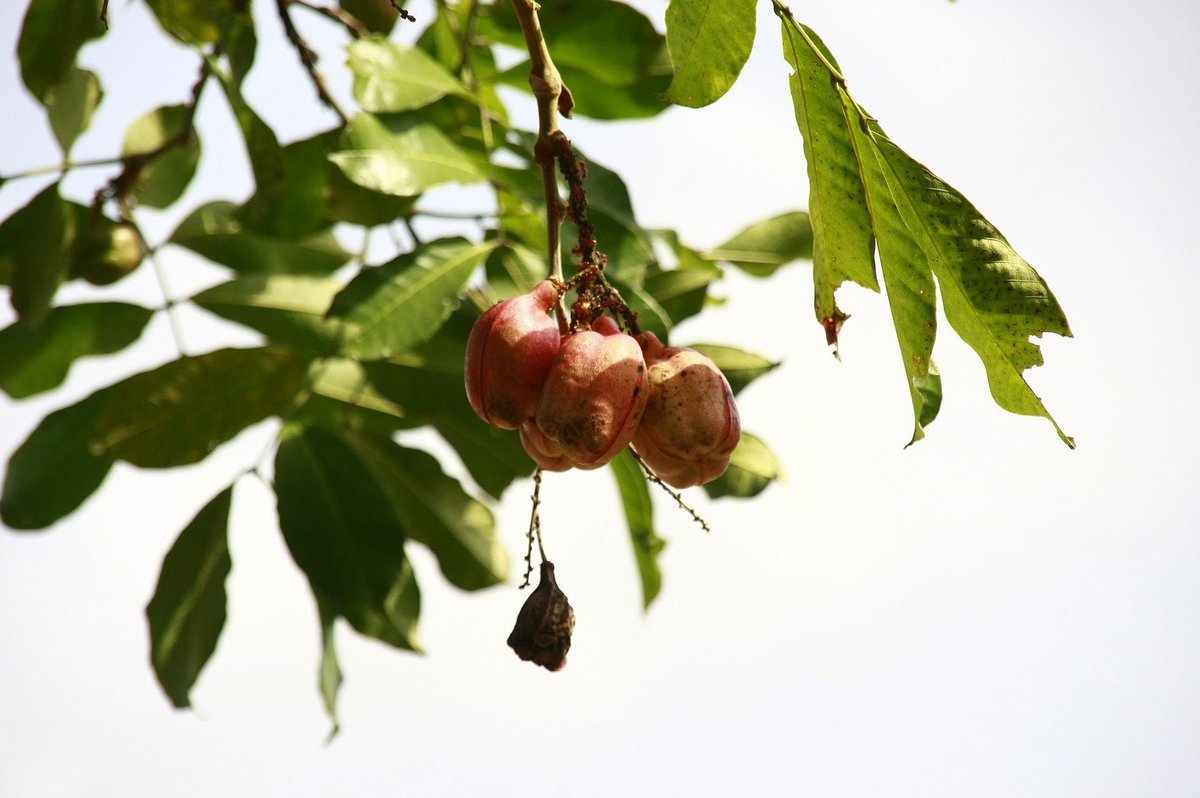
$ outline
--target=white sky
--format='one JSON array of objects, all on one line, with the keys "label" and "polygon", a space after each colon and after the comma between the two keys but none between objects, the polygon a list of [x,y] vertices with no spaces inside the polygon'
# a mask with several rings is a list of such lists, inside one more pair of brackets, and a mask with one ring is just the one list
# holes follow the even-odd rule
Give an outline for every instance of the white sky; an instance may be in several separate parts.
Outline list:
[{"label": "white sky", "polygon": [[[173,536],[272,436],[269,427],[248,431],[198,467],[146,473],[121,465],[82,510],[45,534],[0,533],[0,795],[545,795],[1192,796],[1200,792],[1200,500],[1197,489],[1197,274],[1191,249],[1200,185],[1197,150],[1200,7],[1191,2],[864,1],[794,5],[837,55],[854,93],[903,147],[965,193],[1044,275],[1069,314],[1076,339],[1044,341],[1047,364],[1030,379],[1079,449],[1068,452],[1045,421],[1008,415],[991,404],[981,366],[944,324],[938,350],[946,401],[926,440],[906,451],[911,412],[885,301],[862,290],[844,290],[843,363],[828,356],[811,311],[810,269],[798,264],[768,282],[731,276],[721,289],[729,305],[682,329],[677,340],[732,342],[788,362],[742,395],[743,426],[769,438],[790,476],[752,503],[697,501],[715,530],[707,536],[661,500],[658,531],[668,538],[663,596],[645,616],[613,483],[605,472],[549,476],[543,492],[547,545],[579,618],[569,666],[555,675],[519,662],[503,643],[524,595],[510,586],[467,595],[445,585],[429,557],[413,552],[423,589],[425,658],[393,651],[340,627],[342,733],[331,745],[315,685],[319,632],[307,588],[276,532],[271,499],[251,480],[235,491],[229,624],[193,695],[196,712],[173,712],[151,676],[142,612]],[[576,144],[626,177],[643,224],[677,227],[694,246],[713,246],[751,221],[807,204],[807,184],[773,17],[762,4],[760,43],[733,93],[705,111],[673,110],[645,124],[567,123]],[[112,35],[83,56],[104,78],[108,98],[76,158],[112,155],[134,114],[185,97],[195,62],[157,37],[140,5],[114,2]],[[6,458],[43,415],[112,378],[174,357],[168,328],[158,318],[133,353],[77,366],[63,394],[16,404],[0,397],[0,455]],[[328,125],[268,23],[258,60],[288,68],[250,76],[248,96],[291,139]],[[0,75],[0,173],[55,160],[50,134],[10,59]],[[230,122],[213,90],[201,107],[207,159],[182,208],[213,196],[242,200],[250,186]],[[500,533],[518,561],[528,513],[527,487],[516,485],[497,508]],[[177,252],[163,255],[173,291],[183,296],[221,276]],[[197,311],[183,319],[190,352],[254,339],[221,332]],[[158,288],[146,270],[105,294],[156,303]],[[12,54],[23,3],[0,3],[0,47]],[[0,213],[8,215],[44,183],[26,180],[0,189]],[[144,213],[145,227],[162,237],[181,215]],[[67,183],[83,196],[97,172]]]}]

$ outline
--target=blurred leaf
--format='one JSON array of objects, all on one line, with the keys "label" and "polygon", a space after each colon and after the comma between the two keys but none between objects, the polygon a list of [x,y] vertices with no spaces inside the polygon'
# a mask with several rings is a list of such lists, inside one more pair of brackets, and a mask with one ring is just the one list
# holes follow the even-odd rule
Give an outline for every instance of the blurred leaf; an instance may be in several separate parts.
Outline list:
[{"label": "blurred leaf", "polygon": [[721,268],[685,249],[676,268],[666,270],[654,267],[648,269],[644,278],[643,288],[658,304],[669,317],[673,326],[701,312],[705,306],[709,284],[723,276]]},{"label": "blurred leaf", "polygon": [[151,661],[158,681],[176,708],[190,707],[189,693],[201,671],[213,653],[226,619],[226,598],[225,581],[231,569],[227,532],[232,490],[231,485],[209,502],[182,531],[165,557],[154,595],[146,607],[151,643]]},{"label": "blurred leaf", "polygon": [[[181,197],[194,175],[201,155],[200,139],[198,135],[190,135],[181,142],[153,158],[140,170],[138,182],[134,186],[134,194],[139,203],[154,208],[166,208]],[[185,105],[172,105],[158,108],[143,115],[132,123],[126,133],[123,149],[124,157],[155,152],[184,133],[189,123],[190,111]]]},{"label": "blurred leaf", "polygon": [[717,248],[705,254],[704,258],[729,262],[752,276],[763,277],[771,275],[781,266],[796,260],[811,258],[813,250],[813,235],[808,213],[794,210],[751,225]]},{"label": "blurred leaf", "polygon": [[358,632],[403,649],[418,650],[416,631],[421,601],[412,568],[404,553],[404,531],[387,497],[354,450],[329,432],[314,428],[287,431],[278,448],[275,464],[275,479],[280,527],[292,556],[306,576],[319,605],[346,619]]},{"label": "blurred leaf", "polygon": [[305,381],[309,359],[292,350],[281,348],[224,349],[193,357],[185,357],[126,379],[113,386],[106,406],[97,421],[91,450],[98,455],[122,459],[143,468],[168,468],[200,461],[221,444],[249,426],[268,417],[285,414],[295,403]]},{"label": "blurred leaf", "polygon": [[59,194],[59,183],[55,182],[46,188],[0,225],[0,274],[7,273],[11,289],[10,302],[22,321],[31,327],[40,324],[48,315],[56,291],[68,274],[70,261],[69,253],[75,235],[74,218]]},{"label": "blurred leaf", "polygon": [[476,590],[502,582],[507,576],[509,559],[495,537],[494,519],[487,507],[464,492],[458,481],[444,474],[437,460],[426,452],[402,447],[385,437],[348,433],[346,438],[367,465],[389,499],[408,537],[428,547],[437,557],[440,569],[449,582],[465,590]]},{"label": "blurred leaf", "polygon": [[388,435],[395,430],[421,426],[424,422],[411,418],[407,410],[378,391],[360,361],[334,357],[315,362],[310,369],[310,395],[301,412],[304,423],[318,425],[333,431],[359,430]]},{"label": "blurred leaf", "polygon": [[318,674],[318,685],[324,706],[332,724],[327,740],[331,740],[341,730],[337,709],[337,697],[343,682],[343,675],[339,664],[335,647],[334,630],[337,614],[320,595],[316,597],[321,628],[322,652]]},{"label": "blurred leaf", "polygon": [[[670,82],[671,69],[664,39],[645,15],[630,6],[609,0],[548,0],[539,4],[539,16],[549,50],[554,54],[556,65],[576,100],[576,113],[603,119],[638,118],[656,115],[669,105],[660,97]],[[479,29],[483,36],[524,51],[525,45],[518,19],[507,4],[497,4],[492,15],[481,19]],[[504,72],[501,80],[529,92],[527,60]]]},{"label": "blurred leaf", "polygon": [[722,476],[702,486],[711,498],[727,497],[748,498],[758,495],[773,481],[783,479],[783,468],[775,455],[762,439],[743,430],[740,441],[732,456],[729,468]]},{"label": "blurred leaf", "polygon": [[100,486],[113,463],[111,458],[94,454],[90,447],[95,423],[106,403],[111,389],[104,389],[75,404],[47,415],[10,458],[5,474],[3,492],[0,498],[0,518],[8,528],[22,530],[43,529],[74,511]]},{"label": "blurred leaf", "polygon": [[836,61],[813,31],[785,17],[782,24],[784,56],[794,71],[788,78],[797,124],[802,134],[810,187],[808,214],[813,235],[813,271],[816,317],[826,330],[828,344],[836,346],[838,329],[847,317],[836,305],[834,293],[841,284],[848,280],[875,291],[880,290],[876,274],[871,218],[851,129],[856,120],[849,115],[841,100],[839,83],[832,79],[827,64],[837,68]]},{"label": "blurred leaf", "polygon": [[506,242],[502,245],[497,241],[497,246],[489,255],[486,262],[486,272],[488,285],[496,299],[501,300],[530,292],[538,283],[545,279],[548,271],[545,255],[517,242]]},{"label": "blurred leaf", "polygon": [[340,7],[360,21],[370,32],[386,34],[392,30],[399,16],[398,11],[388,0],[339,0]]},{"label": "blurred leaf", "polygon": [[389,223],[412,214],[415,198],[389,195],[367,189],[351,181],[332,163],[326,160],[325,164],[329,183],[328,192],[327,220],[331,222],[343,221],[368,227]]},{"label": "blurred leaf", "polygon": [[53,309],[43,324],[36,328],[31,328],[18,322],[0,331],[0,387],[13,398],[23,398],[58,386],[64,379],[75,360],[82,357],[117,352],[137,340],[154,311],[140,306],[116,302],[102,302],[60,306]]},{"label": "blurred leaf", "polygon": [[237,206],[220,200],[202,206],[186,218],[171,235],[170,242],[191,250],[214,262],[245,273],[304,274],[324,274],[336,269],[350,260],[350,254],[341,248],[330,230],[297,239],[271,237],[246,228],[236,217]]},{"label": "blurred leaf", "polygon": [[353,41],[348,48],[349,56],[348,65],[354,76],[354,96],[364,111],[375,113],[395,113],[421,108],[448,94],[471,96],[464,85],[445,67],[421,49],[377,37]]},{"label": "blurred leaf", "polygon": [[344,321],[327,319],[326,314],[334,297],[344,286],[340,280],[326,276],[273,274],[269,275],[247,275],[212,287],[191,298],[192,302],[222,317],[262,332],[271,343],[287,344],[309,348],[326,354],[336,350]]},{"label": "blurred leaf", "polygon": [[725,94],[733,84],[749,56],[755,37],[755,0],[671,0],[666,13],[666,39],[675,74],[668,90],[668,99],[676,104],[697,108],[710,104]]},{"label": "blurred leaf", "polygon": [[625,449],[611,463],[611,468],[616,479],[626,517],[642,587],[644,608],[648,609],[661,590],[662,574],[657,560],[666,545],[666,541],[656,535],[653,522],[653,506],[649,492],[646,476],[629,451]]},{"label": "blurred leaf", "polygon": [[348,127],[345,150],[331,154],[329,158],[353,182],[368,189],[398,196],[414,196],[434,186],[449,183],[473,183],[483,181],[486,176],[466,154],[433,125],[412,116],[382,118],[360,112]]},{"label": "blurred leaf", "polygon": [[49,92],[64,81],[70,79],[69,74],[75,63],[78,52],[87,41],[103,35],[105,31],[100,21],[101,0],[30,0],[23,21],[17,48],[23,82],[36,99],[44,102]]},{"label": "blurred leaf", "polygon": [[284,238],[293,238],[317,233],[328,227],[327,208],[329,197],[329,173],[328,154],[337,148],[342,134],[341,127],[271,150],[261,171],[256,170],[256,189],[254,195],[238,210],[238,219],[257,232]]},{"label": "blurred leaf", "polygon": [[751,382],[777,368],[781,363],[771,361],[761,356],[734,347],[709,344],[693,344],[689,347],[700,352],[713,360],[726,377],[734,394],[738,393]]},{"label": "blurred leaf", "polygon": [[474,244],[462,239],[443,239],[425,245],[382,266],[362,271],[334,300],[330,314],[342,317],[353,326],[348,329],[344,342],[344,350],[363,358],[387,357],[410,348],[432,336],[451,313],[464,284],[492,249],[493,243]]},{"label": "blurred leaf", "polygon": [[92,72],[72,66],[61,81],[47,89],[42,99],[48,113],[49,123],[66,159],[75,141],[89,126],[94,113],[104,95],[98,77]]}]

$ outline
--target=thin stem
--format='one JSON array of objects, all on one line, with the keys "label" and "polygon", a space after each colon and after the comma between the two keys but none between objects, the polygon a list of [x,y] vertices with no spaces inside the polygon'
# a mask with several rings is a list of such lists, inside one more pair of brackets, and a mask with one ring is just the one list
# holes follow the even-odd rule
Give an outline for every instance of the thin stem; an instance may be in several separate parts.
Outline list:
[{"label": "thin stem", "polygon": [[693,508],[684,501],[681,494],[670,487],[650,468],[633,448],[627,449],[645,473],[648,480],[656,484],[672,497],[680,508],[688,512],[694,521],[706,532],[712,531],[705,519]]},{"label": "thin stem", "polygon": [[21,172],[0,176],[0,182],[6,182],[23,179],[70,171],[75,169],[105,167],[123,164],[125,159],[117,157],[74,162],[70,161],[34,168]]},{"label": "thin stem", "polygon": [[106,30],[109,28],[108,17],[109,0],[103,0],[99,14],[99,20]]},{"label": "thin stem", "polygon": [[539,466],[533,474],[534,488],[531,498],[532,502],[530,521],[527,536],[527,548],[525,559],[527,566],[520,589],[530,586],[533,568],[532,563],[532,554],[535,538],[542,562],[546,562],[546,555],[542,544],[540,515],[538,510],[541,502],[540,497],[540,490],[542,482],[542,470]]},{"label": "thin stem", "polygon": [[[541,170],[547,217],[548,276],[563,282],[563,272],[561,250],[561,228],[564,211],[558,188],[551,135],[559,131],[558,112],[569,118],[573,107],[573,100],[552,60],[542,32],[537,12],[538,6],[534,0],[511,0],[520,24],[530,58],[530,71],[529,82],[537,104],[539,119],[539,131],[534,150],[534,158]],[[561,332],[568,332],[568,321],[565,300],[560,296],[555,310]]]},{"label": "thin stem", "polygon": [[[164,270],[155,249],[150,251],[147,256],[150,261],[158,283],[164,302],[164,309],[176,348],[181,357],[187,357],[182,328],[177,316],[178,303],[172,298]],[[137,235],[141,235],[140,228]]]},{"label": "thin stem", "polygon": [[276,0],[278,14],[288,39],[296,50],[305,69],[318,94],[319,99],[338,116],[343,126],[349,123],[349,118],[329,92],[321,75],[317,69],[318,56],[301,36],[291,17],[289,7],[293,0]]}]

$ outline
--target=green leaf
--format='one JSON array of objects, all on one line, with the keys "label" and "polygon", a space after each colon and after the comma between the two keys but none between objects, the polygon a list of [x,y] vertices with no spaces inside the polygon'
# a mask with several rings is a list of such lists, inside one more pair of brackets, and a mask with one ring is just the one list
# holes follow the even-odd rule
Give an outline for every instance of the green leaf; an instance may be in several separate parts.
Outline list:
[{"label": "green leaf", "polygon": [[402,447],[385,437],[347,433],[346,438],[367,465],[389,499],[408,537],[428,547],[437,558],[441,571],[449,582],[465,590],[476,590],[494,585],[505,580],[508,570],[508,557],[496,538],[494,519],[487,507],[464,492],[458,481],[444,474],[437,460],[426,452]]},{"label": "green leaf", "polygon": [[[640,118],[655,115],[669,106],[662,97],[671,79],[671,68],[665,41],[648,18],[630,6],[608,0],[548,0],[540,4],[539,16],[548,47],[565,83],[574,95],[576,113],[601,119]],[[498,4],[494,14],[479,21],[482,35],[524,51],[525,45],[518,19],[508,4]],[[499,77],[505,83],[529,92],[529,63],[523,60]]]},{"label": "green leaf", "polygon": [[117,352],[137,340],[154,311],[140,306],[116,302],[105,302],[58,306],[52,310],[43,324],[34,329],[18,322],[0,331],[0,387],[13,398],[23,398],[55,387],[62,383],[74,361],[82,357]]},{"label": "green leaf", "polygon": [[869,129],[891,193],[907,226],[919,243],[938,282],[947,320],[983,361],[994,401],[1004,409],[1020,414],[1046,417],[1066,444],[1074,449],[1074,441],[1062,431],[1023,377],[1025,369],[1043,364],[1041,349],[1029,339],[1050,332],[1069,337],[1071,333],[1064,313],[1043,279],[1010,245],[1006,239],[967,199],[890,141],[878,126],[872,123]]},{"label": "green leaf", "polygon": [[875,148],[852,100],[842,91],[842,102],[852,120],[850,127],[867,194],[889,304],[904,366],[914,414],[914,426],[909,445],[924,437],[924,428],[936,418],[941,402],[941,380],[932,359],[937,327],[936,310],[936,290],[930,266],[920,244],[905,223],[894,201],[882,170]]},{"label": "green leaf", "polygon": [[226,597],[225,582],[231,570],[227,531],[232,492],[231,485],[209,502],[182,531],[165,557],[155,592],[146,609],[151,641],[151,661],[158,681],[176,708],[190,707],[189,692],[214,651],[226,619]]},{"label": "green leaf", "polygon": [[345,264],[351,255],[343,249],[329,230],[297,239],[271,237],[249,229],[236,217],[237,207],[230,202],[218,201],[201,206],[185,219],[171,235],[170,242],[191,250],[214,262],[245,273],[302,274],[326,274]]},{"label": "green leaf", "polygon": [[447,183],[473,183],[482,181],[487,177],[471,158],[436,127],[413,116],[380,118],[366,113],[359,113],[348,128],[345,150],[331,154],[329,158],[352,182],[371,190],[399,196],[414,196],[432,187]]},{"label": "green leaf", "polygon": [[324,706],[333,725],[326,741],[331,740],[338,733],[340,726],[337,709],[337,697],[343,682],[343,675],[339,664],[335,647],[334,630],[338,615],[335,610],[328,606],[328,602],[318,596],[316,597],[321,628],[322,652],[318,673],[318,685]]},{"label": "green leaf", "polygon": [[697,343],[689,347],[711,358],[725,376],[734,394],[738,393],[753,381],[778,367],[780,363],[771,361],[761,356],[730,346]]},{"label": "green leaf", "polygon": [[87,41],[103,35],[105,31],[100,19],[101,0],[31,0],[25,14],[17,47],[17,51],[23,81],[34,97],[44,102],[49,91],[69,78],[69,73],[74,65],[78,52]]},{"label": "green leaf", "polygon": [[349,56],[348,65],[354,76],[354,96],[364,111],[375,113],[395,113],[421,108],[448,94],[470,97],[468,90],[450,71],[423,50],[379,37],[373,37],[352,42],[348,48]]},{"label": "green leaf", "polygon": [[743,430],[739,444],[732,454],[729,468],[722,476],[704,485],[705,491],[713,498],[727,497],[750,498],[759,495],[772,481],[784,479],[783,468],[775,455],[762,439]]},{"label": "green leaf", "polygon": [[94,113],[104,95],[98,77],[92,72],[72,66],[61,81],[47,89],[42,100],[47,110],[51,127],[65,158],[69,153],[75,141],[89,126]]},{"label": "green leaf", "polygon": [[406,350],[430,338],[449,316],[464,285],[493,247],[493,243],[474,244],[462,239],[443,239],[423,246],[413,252],[402,255],[385,265],[361,272],[334,300],[330,313],[343,318],[353,326],[346,331],[344,350],[363,358],[387,357]]},{"label": "green leaf", "polygon": [[[181,197],[195,173],[201,154],[199,135],[190,135],[147,162],[139,173],[139,179],[134,186],[134,194],[139,203],[154,208],[166,208]],[[126,133],[122,153],[126,157],[158,152],[168,142],[176,141],[186,131],[191,119],[191,111],[185,105],[172,105],[158,108],[145,114],[132,123]]]},{"label": "green leaf", "polygon": [[836,62],[813,31],[790,18],[782,17],[783,50],[785,58],[794,71],[788,78],[797,122],[802,135],[810,185],[809,214],[813,236],[813,273],[817,319],[826,328],[828,344],[836,346],[838,329],[847,317],[836,305],[834,295],[837,288],[848,280],[875,291],[880,290],[876,276],[871,220],[857,154],[852,138],[852,118],[842,103],[840,82],[830,72],[837,69]]},{"label": "green leaf", "polygon": [[92,448],[95,454],[121,459],[143,468],[167,468],[198,462],[243,429],[270,416],[285,414],[295,403],[305,383],[309,360],[298,352],[281,348],[224,349],[194,357],[186,357],[131,377],[115,385],[97,422]]},{"label": "green leaf", "polygon": [[301,411],[305,423],[340,432],[344,430],[363,430],[386,435],[396,430],[417,427],[425,423],[411,417],[407,409],[378,392],[360,361],[334,357],[315,362],[310,369],[310,396]]},{"label": "green leaf", "polygon": [[416,632],[421,600],[412,568],[404,553],[404,531],[385,494],[354,450],[329,432],[314,428],[287,431],[278,449],[274,468],[280,527],[292,557],[306,575],[315,597],[331,612],[345,618],[358,632],[403,649],[418,650]]},{"label": "green leaf", "polygon": [[333,170],[327,160],[328,154],[339,146],[343,130],[336,128],[273,150],[269,141],[264,140],[255,170],[256,178],[256,192],[238,211],[238,219],[257,232],[279,238],[296,238],[324,231],[331,224],[327,213],[329,201],[329,173]]},{"label": "green leaf", "polygon": [[496,247],[489,255],[486,262],[486,272],[488,284],[493,296],[498,300],[508,299],[532,291],[534,287],[546,277],[547,267],[545,255],[517,242],[496,240]]},{"label": "green leaf", "polygon": [[191,298],[192,302],[222,317],[260,331],[273,343],[306,347],[322,353],[332,353],[336,348],[345,322],[325,318],[335,295],[345,286],[340,280],[327,276],[274,274],[270,275],[247,275],[212,287]]},{"label": "green leaf", "polygon": [[672,0],[666,12],[667,42],[675,74],[668,90],[668,99],[677,104],[697,108],[710,104],[725,94],[733,84],[749,56],[755,36],[755,0]]},{"label": "green leaf", "polygon": [[0,228],[0,274],[8,272],[11,287],[10,302],[22,321],[31,326],[39,325],[49,313],[55,293],[69,272],[71,247],[75,236],[74,216],[59,195],[59,184],[54,182],[6,220]]},{"label": "green leaf", "polygon": [[0,519],[11,529],[29,530],[42,529],[74,511],[100,486],[114,462],[111,458],[94,453],[90,446],[96,421],[107,401],[111,389],[104,389],[75,404],[48,414],[8,461],[0,504]]},{"label": "green leaf", "polygon": [[666,541],[656,535],[653,522],[653,507],[646,477],[642,470],[628,450],[624,450],[610,464],[619,489],[642,586],[644,608],[648,609],[660,592],[662,581],[662,575],[657,559],[666,545]]},{"label": "green leaf", "polygon": [[701,312],[706,302],[709,285],[724,276],[721,268],[685,249],[675,269],[648,268],[644,279],[643,288],[655,301],[669,317],[673,326]]},{"label": "green leaf", "polygon": [[808,214],[794,210],[751,225],[717,248],[705,254],[706,259],[729,262],[751,275],[759,277],[770,276],[780,267],[796,260],[811,258],[813,251],[813,233]]}]

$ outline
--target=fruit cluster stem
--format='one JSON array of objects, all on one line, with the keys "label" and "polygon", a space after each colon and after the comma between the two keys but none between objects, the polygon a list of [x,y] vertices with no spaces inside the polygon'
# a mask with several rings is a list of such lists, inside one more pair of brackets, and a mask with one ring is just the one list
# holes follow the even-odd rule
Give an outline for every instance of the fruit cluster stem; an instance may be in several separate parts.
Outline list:
[{"label": "fruit cluster stem", "polygon": [[[551,58],[538,17],[538,4],[532,0],[512,0],[512,4],[521,26],[530,58],[530,71],[529,82],[538,107],[539,128],[534,150],[534,158],[541,171],[547,218],[547,242],[548,276],[560,282],[564,280],[562,261],[561,231],[564,209],[558,188],[553,142],[553,135],[560,132],[558,121],[559,113],[569,118],[573,107],[573,100]],[[556,315],[560,331],[566,334],[569,326],[565,300],[560,296],[556,308]]]}]

